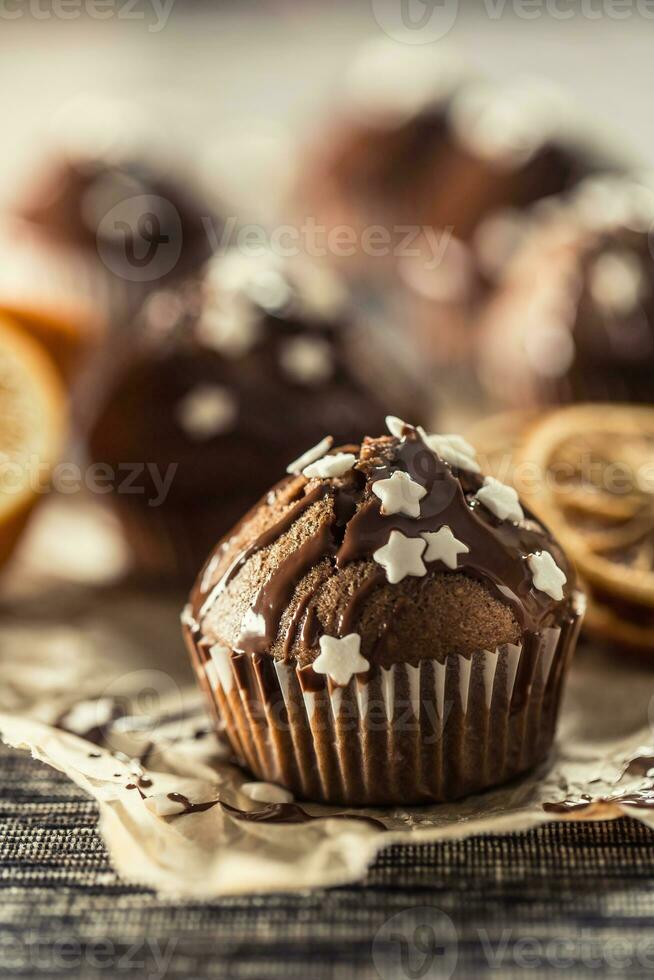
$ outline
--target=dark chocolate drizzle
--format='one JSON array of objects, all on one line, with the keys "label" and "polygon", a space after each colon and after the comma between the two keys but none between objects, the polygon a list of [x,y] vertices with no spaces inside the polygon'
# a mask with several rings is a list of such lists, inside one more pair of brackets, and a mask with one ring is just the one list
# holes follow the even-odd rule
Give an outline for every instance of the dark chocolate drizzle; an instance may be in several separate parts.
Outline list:
[{"label": "dark chocolate drizzle", "polygon": [[[210,589],[203,590],[202,579],[192,595],[193,614],[200,620],[250,557],[277,541],[312,504],[331,496],[333,517],[325,522],[269,575],[254,600],[246,629],[236,641],[234,652],[250,655],[267,651],[277,638],[281,619],[293,598],[298,584],[317,563],[327,558],[336,569],[359,560],[370,560],[378,549],[386,544],[393,529],[413,538],[446,525],[469,547],[469,553],[460,556],[457,570],[486,584],[498,599],[510,607],[523,631],[537,633],[556,619],[562,605],[534,587],[526,557],[547,549],[568,578],[563,597],[569,604],[574,587],[573,573],[558,544],[529,513],[519,524],[500,520],[473,498],[484,482],[483,475],[451,467],[428,447],[417,430],[406,425],[401,438],[365,442],[354,469],[339,480],[306,481],[304,495],[292,503],[282,518],[237,553]],[[372,492],[372,485],[399,470],[407,473],[428,491],[421,501],[421,516],[415,519],[400,514],[382,515],[380,501]],[[369,596],[387,579],[380,565],[379,571],[365,578],[351,596],[338,624],[339,636],[353,631]],[[310,594],[303,597],[292,616],[285,640],[285,651],[288,656],[299,629],[304,642],[315,645],[319,626]],[[440,561],[426,563],[428,572],[450,573],[450,569]],[[277,493],[288,487],[291,477],[278,486]],[[229,540],[219,547],[229,548]]]},{"label": "dark chocolate drizzle", "polygon": [[197,614],[200,620],[218,593],[227,587],[250,557],[272,544],[288,531],[303,512],[324,495],[324,488],[319,485],[307,492],[302,498],[292,504],[279,521],[258,536],[252,544],[238,553],[200,608]]},{"label": "dark chocolate drizzle", "polygon": [[381,821],[366,815],[342,813],[314,815],[309,814],[300,805],[293,803],[268,804],[261,809],[253,811],[243,811],[222,801],[221,807],[238,820],[246,822],[298,824],[328,819],[349,820],[363,821],[378,830],[386,831],[386,827]]},{"label": "dark chocolate drizzle", "polygon": [[622,805],[640,809],[654,809],[654,788],[629,791],[618,794],[593,798],[585,794],[577,799],[572,799],[555,802],[547,802],[543,804],[543,810],[548,813],[563,815],[579,812],[595,806],[607,808],[611,806]]},{"label": "dark chocolate drizzle", "polygon": [[[259,809],[250,811],[244,810],[219,800],[193,803],[183,794],[171,791],[166,797],[184,808],[180,814],[171,814],[171,817],[183,816],[187,814],[205,812],[219,805],[226,812],[239,821],[256,823],[299,824],[327,819],[352,820],[365,822],[375,829],[386,831],[386,826],[379,820],[367,815],[343,813],[329,813],[317,815],[308,814],[299,804],[291,803],[267,804]],[[132,790],[140,788],[135,784],[130,784],[125,788]],[[140,797],[144,800],[148,798],[139,790]]]},{"label": "dark chocolate drizzle", "polygon": [[219,801],[217,800],[198,803],[193,803],[183,794],[175,792],[166,793],[168,799],[181,805],[184,813],[195,813],[207,811],[217,805]]},{"label": "dark chocolate drizzle", "polygon": [[338,636],[346,636],[352,633],[367,599],[373,593],[376,588],[384,583],[386,576],[381,568],[371,573],[352,594],[340,615],[338,625]]},{"label": "dark chocolate drizzle", "polygon": [[627,760],[621,772],[616,780],[617,784],[629,777],[647,777],[649,784],[641,783],[630,789],[626,789],[607,795],[594,798],[587,794],[581,794],[576,798],[544,803],[543,810],[548,813],[564,815],[584,810],[592,806],[607,806],[621,804],[642,809],[654,809],[654,755],[651,748],[641,748],[640,753]]}]

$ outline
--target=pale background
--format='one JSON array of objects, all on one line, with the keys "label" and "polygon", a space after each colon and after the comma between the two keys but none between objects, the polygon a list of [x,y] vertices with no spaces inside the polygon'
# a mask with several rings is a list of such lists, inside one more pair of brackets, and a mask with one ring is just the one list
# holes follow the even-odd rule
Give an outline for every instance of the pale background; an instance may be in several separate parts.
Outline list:
[{"label": "pale background", "polygon": [[[125,19],[124,0],[115,0],[112,17],[101,21],[82,16],[69,20],[47,15],[52,0],[0,0],[0,116],[3,128],[3,152],[0,156],[0,205],[12,199],[16,179],[32,165],[57,126],[57,112],[70,98],[85,92],[123,98],[144,107],[178,152],[193,160],[206,160],[206,147],[213,147],[211,169],[229,181],[235,168],[247,188],[246,199],[265,214],[271,175],[292,156],[293,141],[320,123],[322,109],[335,99],[346,65],[362,39],[382,35],[374,14],[373,0],[323,4],[308,0],[206,5],[175,0],[167,25],[156,34],[147,28],[157,22],[150,0],[143,0],[133,14],[144,19]],[[572,0],[544,0],[537,19],[524,20],[508,0],[499,18],[488,13],[499,6],[488,1],[461,9],[445,40],[432,45],[454,46],[472,65],[498,78],[536,72],[569,88],[571,96],[614,141],[620,149],[646,165],[654,166],[654,133],[650,95],[654,91],[653,20],[642,17],[637,1],[626,1],[621,20],[615,19],[617,0],[585,0],[593,19],[580,13],[563,21]],[[74,15],[87,0],[65,0]],[[243,153],[242,141],[251,141],[251,152]]]}]

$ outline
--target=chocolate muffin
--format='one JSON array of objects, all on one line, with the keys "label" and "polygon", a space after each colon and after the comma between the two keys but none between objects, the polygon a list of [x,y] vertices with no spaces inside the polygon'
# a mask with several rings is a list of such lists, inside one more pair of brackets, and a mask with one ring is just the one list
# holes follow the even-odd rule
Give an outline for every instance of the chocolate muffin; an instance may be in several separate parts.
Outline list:
[{"label": "chocolate muffin", "polygon": [[[93,460],[109,464],[113,476],[114,500],[126,525],[137,563],[143,570],[183,576],[189,583],[216,540],[283,472],[282,461],[298,454],[329,430],[339,442],[357,439],[373,424],[383,424],[384,405],[414,406],[424,419],[428,414],[428,399],[421,394],[420,375],[391,335],[353,321],[341,285],[333,276],[303,262],[290,264],[270,255],[253,259],[236,252],[214,258],[200,277],[189,280],[179,290],[158,292],[150,299],[112,382],[89,438]],[[129,467],[137,474],[135,485],[121,493],[121,484]],[[168,473],[171,481],[162,500],[162,482]]]},{"label": "chocolate muffin", "polygon": [[458,240],[472,243],[481,222],[507,209],[520,209],[575,185],[585,175],[606,163],[588,137],[580,136],[584,128],[572,114],[566,96],[542,80],[522,78],[513,83],[490,83],[472,76],[453,60],[392,43],[367,45],[352,70],[341,116],[308,163],[318,174],[318,199],[330,202],[323,181],[345,205],[340,216],[349,209],[374,221],[386,216],[402,222],[451,229]]},{"label": "chocolate muffin", "polygon": [[[406,319],[427,351],[439,362],[465,358],[469,353],[470,319],[496,281],[511,253],[527,232],[530,209],[536,202],[571,188],[586,175],[609,164],[579,134],[582,129],[562,95],[539,81],[523,79],[513,84],[490,84],[470,77],[456,65],[434,59],[433,53],[401,50],[407,46],[388,43],[367,48],[355,70],[345,110],[310,158],[302,194],[326,227],[345,225],[357,231],[358,249],[355,262],[348,256],[346,273],[367,281],[386,277],[391,264],[404,287],[397,303],[411,311]],[[380,225],[390,238],[389,248],[367,247],[365,236]]]},{"label": "chocolate muffin", "polygon": [[654,392],[651,379],[654,368],[654,260],[651,249],[651,227],[654,216],[654,186],[622,178],[584,182],[576,193],[545,216],[509,267],[497,295],[484,316],[478,357],[479,373],[489,391],[503,403],[515,405],[585,401],[653,402]]},{"label": "chocolate muffin", "polygon": [[[217,217],[185,182],[135,156],[74,154],[63,149],[48,160],[19,198],[12,229],[21,244],[18,258],[6,249],[10,274],[0,280],[0,304],[20,318],[51,350],[66,375],[74,374],[84,354],[101,343],[112,326],[122,326],[134,316],[148,294],[196,271],[212,254],[211,237],[221,231]],[[35,273],[42,288],[34,290]]]},{"label": "chocolate muffin", "polygon": [[280,783],[302,798],[334,804],[361,805],[415,804],[452,800],[508,780],[544,760],[551,746],[564,676],[576,642],[583,605],[569,561],[547,530],[522,509],[514,490],[481,474],[472,449],[460,436],[434,435],[390,417],[391,435],[336,449],[329,438],[289,466],[289,474],[218,544],[200,575],[181,620],[200,685],[239,762],[264,780]]},{"label": "chocolate muffin", "polygon": [[66,245],[74,246],[100,257],[110,273],[129,283],[154,283],[161,287],[172,277],[180,277],[200,266],[211,254],[210,234],[206,225],[215,219],[206,205],[197,200],[193,192],[169,175],[159,173],[140,159],[73,158],[67,156],[52,161],[26,201],[21,216],[42,228],[46,234]]}]

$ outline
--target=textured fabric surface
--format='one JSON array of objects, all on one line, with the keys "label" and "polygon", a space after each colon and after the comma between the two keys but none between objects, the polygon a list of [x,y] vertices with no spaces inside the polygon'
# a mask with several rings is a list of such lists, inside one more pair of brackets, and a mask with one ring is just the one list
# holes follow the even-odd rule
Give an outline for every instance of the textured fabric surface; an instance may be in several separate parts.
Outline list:
[{"label": "textured fabric surface", "polygon": [[180,903],[123,883],[114,875],[97,831],[96,806],[64,777],[27,757],[1,747],[0,871],[3,894],[0,904],[0,977],[139,977],[312,978],[378,977],[386,978],[476,977],[488,970],[500,977],[549,975],[559,971],[571,977],[654,975],[654,940],[649,931],[654,915],[654,834],[635,822],[548,825],[528,834],[392,849],[382,853],[364,884],[304,895],[224,899],[208,903]]}]

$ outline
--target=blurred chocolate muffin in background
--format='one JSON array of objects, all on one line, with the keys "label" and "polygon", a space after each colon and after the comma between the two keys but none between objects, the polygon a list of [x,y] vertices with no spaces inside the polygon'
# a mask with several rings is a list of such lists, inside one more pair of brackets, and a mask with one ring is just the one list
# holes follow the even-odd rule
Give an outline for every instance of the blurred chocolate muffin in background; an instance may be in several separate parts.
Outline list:
[{"label": "blurred chocolate muffin in background", "polygon": [[[45,342],[66,374],[73,374],[83,354],[98,343],[109,326],[133,317],[148,293],[199,268],[211,255],[213,234],[220,234],[219,221],[205,202],[197,197],[187,177],[177,170],[164,153],[145,148],[149,129],[146,119],[133,119],[131,108],[98,99],[82,104],[74,102],[61,114],[62,126],[55,141],[47,145],[41,162],[17,192],[13,212],[0,229],[0,248],[7,239],[6,258],[9,271],[0,276],[0,308],[8,309]],[[12,241],[19,241],[18,256],[12,253]]]},{"label": "blurred chocolate muffin in background", "polygon": [[[294,458],[328,435],[338,443],[354,442],[364,431],[381,425],[386,414],[407,411],[423,419],[429,417],[429,405],[419,375],[395,333],[353,321],[343,286],[332,274],[301,261],[289,264],[272,255],[254,258],[235,252],[213,258],[200,276],[189,279],[177,290],[158,292],[148,299],[135,334],[136,346],[127,350],[90,436],[91,458],[111,466],[115,503],[126,528],[137,566],[147,572],[190,579],[216,539],[281,476],[280,461]],[[132,489],[122,486],[128,469],[139,472]],[[171,481],[163,496],[160,483],[168,473]]]},{"label": "blurred chocolate muffin in background", "polygon": [[523,406],[531,404],[582,401],[654,402],[654,262],[651,233],[654,216],[654,179],[646,176],[588,179],[567,198],[548,208],[528,239],[508,267],[498,292],[486,311],[480,333],[477,361],[479,375],[490,394],[501,404]]},{"label": "blurred chocolate muffin in background", "polygon": [[[542,80],[523,78],[500,84],[476,79],[450,58],[391,42],[368,44],[353,67],[345,105],[340,117],[319,142],[301,189],[305,209],[330,229],[342,224],[356,230],[358,243],[356,262],[348,259],[348,272],[366,280],[385,277],[391,264],[404,288],[399,303],[413,303],[409,319],[417,323],[420,338],[438,362],[453,360],[469,352],[469,341],[460,337],[468,320],[498,278],[506,261],[528,229],[530,209],[536,202],[568,190],[586,175],[610,165],[573,117],[568,97]],[[380,224],[390,236],[391,246],[384,251],[366,248],[365,232]]]},{"label": "blurred chocolate muffin in background", "polygon": [[38,226],[54,241],[81,249],[104,263],[107,272],[125,288],[128,306],[138,302],[151,283],[161,287],[171,278],[182,276],[203,263],[211,255],[210,232],[206,224],[214,221],[206,206],[194,197],[193,192],[165,173],[158,173],[142,160],[64,156],[50,161],[23,208],[22,217]]}]

